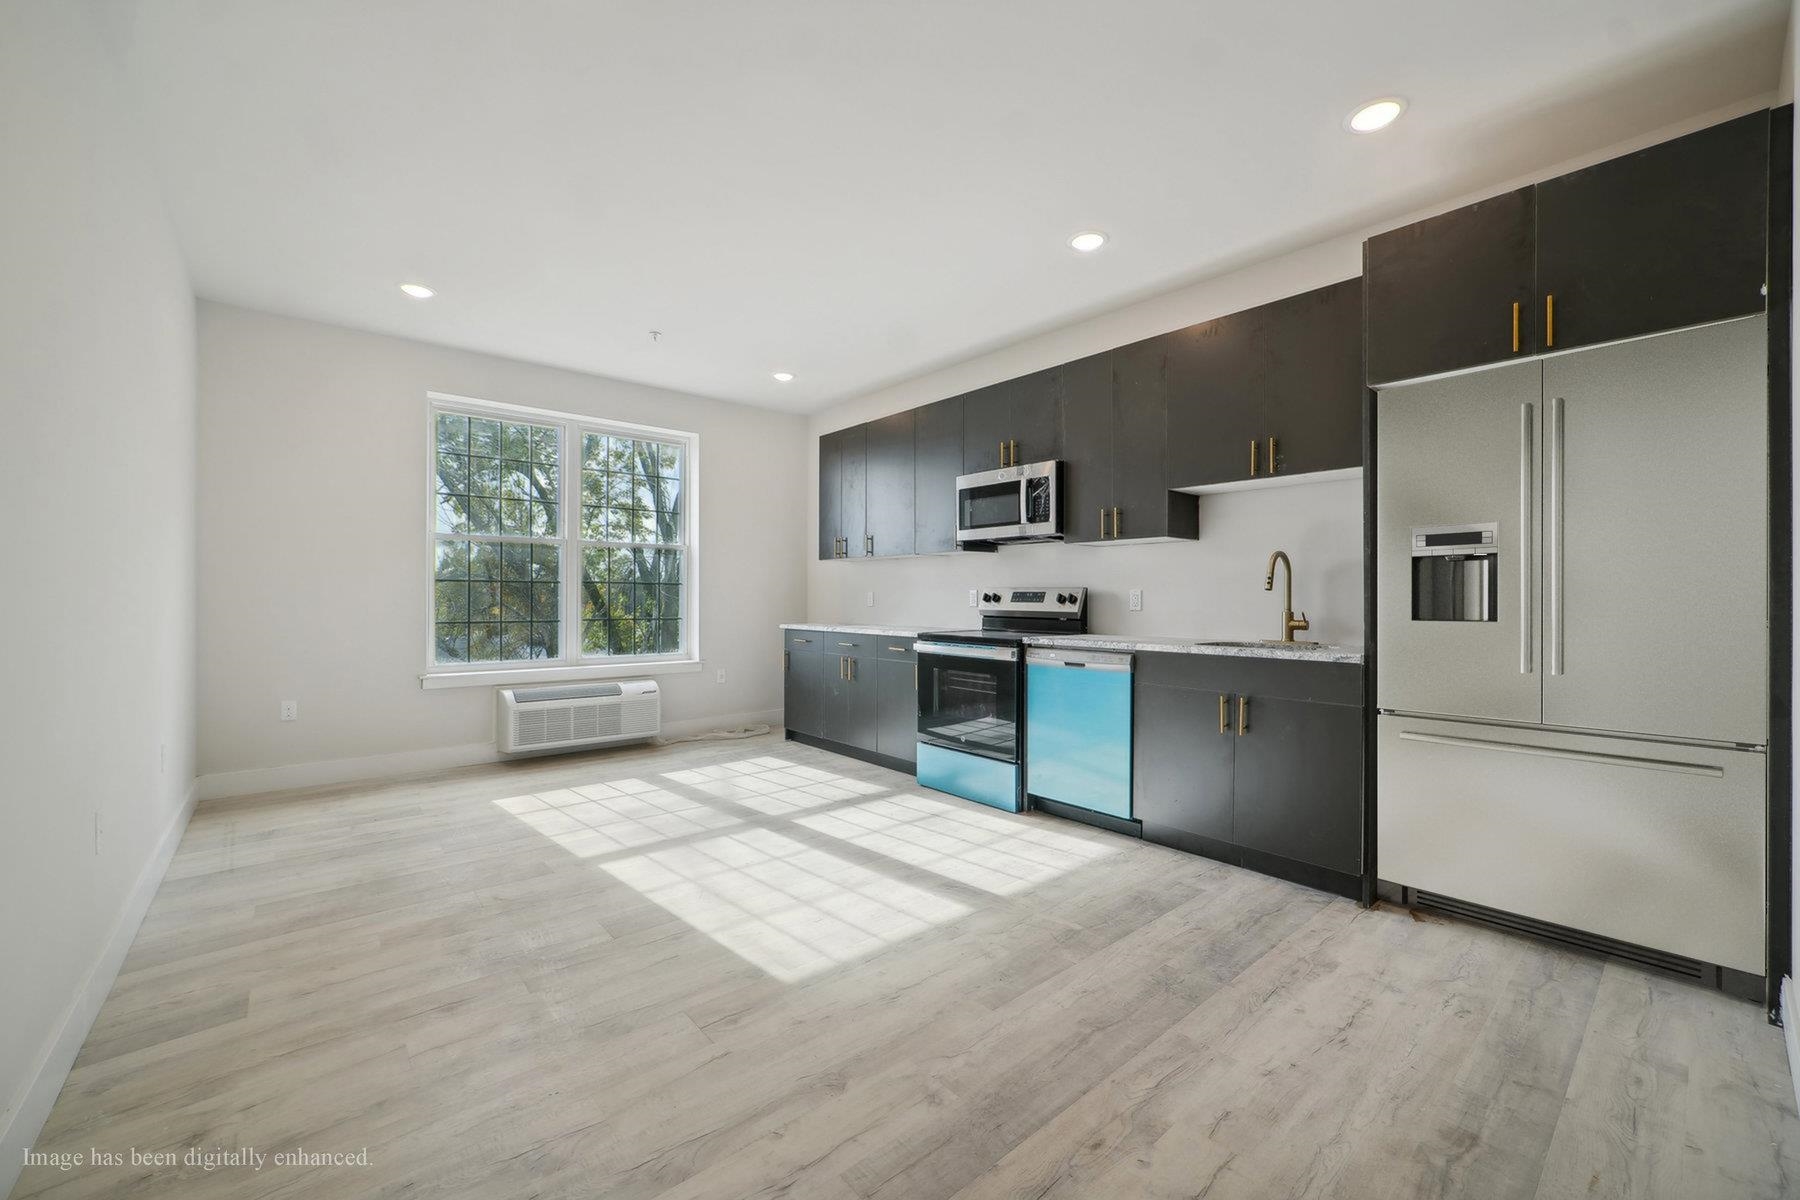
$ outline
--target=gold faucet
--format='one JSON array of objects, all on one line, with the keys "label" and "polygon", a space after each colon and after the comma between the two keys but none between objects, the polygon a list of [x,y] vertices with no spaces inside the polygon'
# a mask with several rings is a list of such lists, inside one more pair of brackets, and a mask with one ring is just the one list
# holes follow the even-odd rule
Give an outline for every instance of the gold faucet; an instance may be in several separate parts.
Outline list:
[{"label": "gold faucet", "polygon": [[1285,643],[1295,642],[1295,631],[1305,631],[1311,627],[1304,611],[1296,618],[1292,605],[1293,567],[1285,551],[1277,549],[1270,557],[1265,583],[1265,591],[1273,590],[1277,562],[1286,565],[1286,605],[1283,616],[1283,635],[1280,640]]}]

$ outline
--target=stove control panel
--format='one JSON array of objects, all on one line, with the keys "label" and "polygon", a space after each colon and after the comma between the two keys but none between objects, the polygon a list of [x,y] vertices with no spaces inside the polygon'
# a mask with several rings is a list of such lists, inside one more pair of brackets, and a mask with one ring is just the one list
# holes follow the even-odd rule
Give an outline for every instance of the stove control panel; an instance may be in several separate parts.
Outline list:
[{"label": "stove control panel", "polygon": [[995,589],[984,589],[979,592],[980,610],[984,615],[1011,616],[1052,616],[1071,617],[1082,613],[1085,609],[1086,589],[1078,587],[1034,587]]}]

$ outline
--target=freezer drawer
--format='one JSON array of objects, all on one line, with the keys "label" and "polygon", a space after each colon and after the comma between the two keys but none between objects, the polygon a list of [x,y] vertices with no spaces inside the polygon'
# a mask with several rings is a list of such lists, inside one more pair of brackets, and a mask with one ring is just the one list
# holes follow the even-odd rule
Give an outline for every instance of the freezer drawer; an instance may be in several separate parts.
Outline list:
[{"label": "freezer drawer", "polygon": [[1029,794],[1124,819],[1132,818],[1132,687],[1131,656],[1124,654],[1031,650],[1027,660],[1026,743],[1026,785]]},{"label": "freezer drawer", "polygon": [[1378,874],[1384,879],[1759,975],[1764,973],[1765,756],[1759,752],[1712,749],[1530,729],[1385,715],[1378,717]]}]

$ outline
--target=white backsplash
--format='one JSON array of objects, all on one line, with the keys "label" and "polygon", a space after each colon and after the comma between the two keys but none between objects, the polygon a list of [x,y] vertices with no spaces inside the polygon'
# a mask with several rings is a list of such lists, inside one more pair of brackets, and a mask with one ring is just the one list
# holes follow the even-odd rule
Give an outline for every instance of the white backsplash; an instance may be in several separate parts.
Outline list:
[{"label": "white backsplash", "polygon": [[[808,568],[808,610],[803,619],[820,622],[968,627],[979,622],[967,603],[967,590],[1044,584],[1088,587],[1091,630],[1097,633],[1225,639],[1280,636],[1284,579],[1278,575],[1273,595],[1263,589],[1264,576],[1271,551],[1285,549],[1295,566],[1294,607],[1307,613],[1313,626],[1301,637],[1352,646],[1363,644],[1362,480],[1338,480],[1200,497],[1200,537],[1192,542],[1107,546],[1035,544],[1003,548],[998,552],[851,561],[812,561]],[[1143,611],[1129,612],[1128,592],[1143,589]]]}]

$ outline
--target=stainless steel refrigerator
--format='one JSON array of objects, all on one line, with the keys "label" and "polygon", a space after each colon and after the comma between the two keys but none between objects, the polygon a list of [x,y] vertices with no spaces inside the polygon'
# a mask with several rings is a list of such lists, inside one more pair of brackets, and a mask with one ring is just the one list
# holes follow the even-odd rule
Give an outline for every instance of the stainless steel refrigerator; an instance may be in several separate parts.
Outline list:
[{"label": "stainless steel refrigerator", "polygon": [[1473,905],[1600,936],[1599,946],[1679,969],[1705,964],[1760,977],[1765,971],[1765,831],[1768,706],[1766,318],[1759,316],[1380,390],[1377,402],[1377,869],[1381,880],[1415,889],[1442,906]]}]

